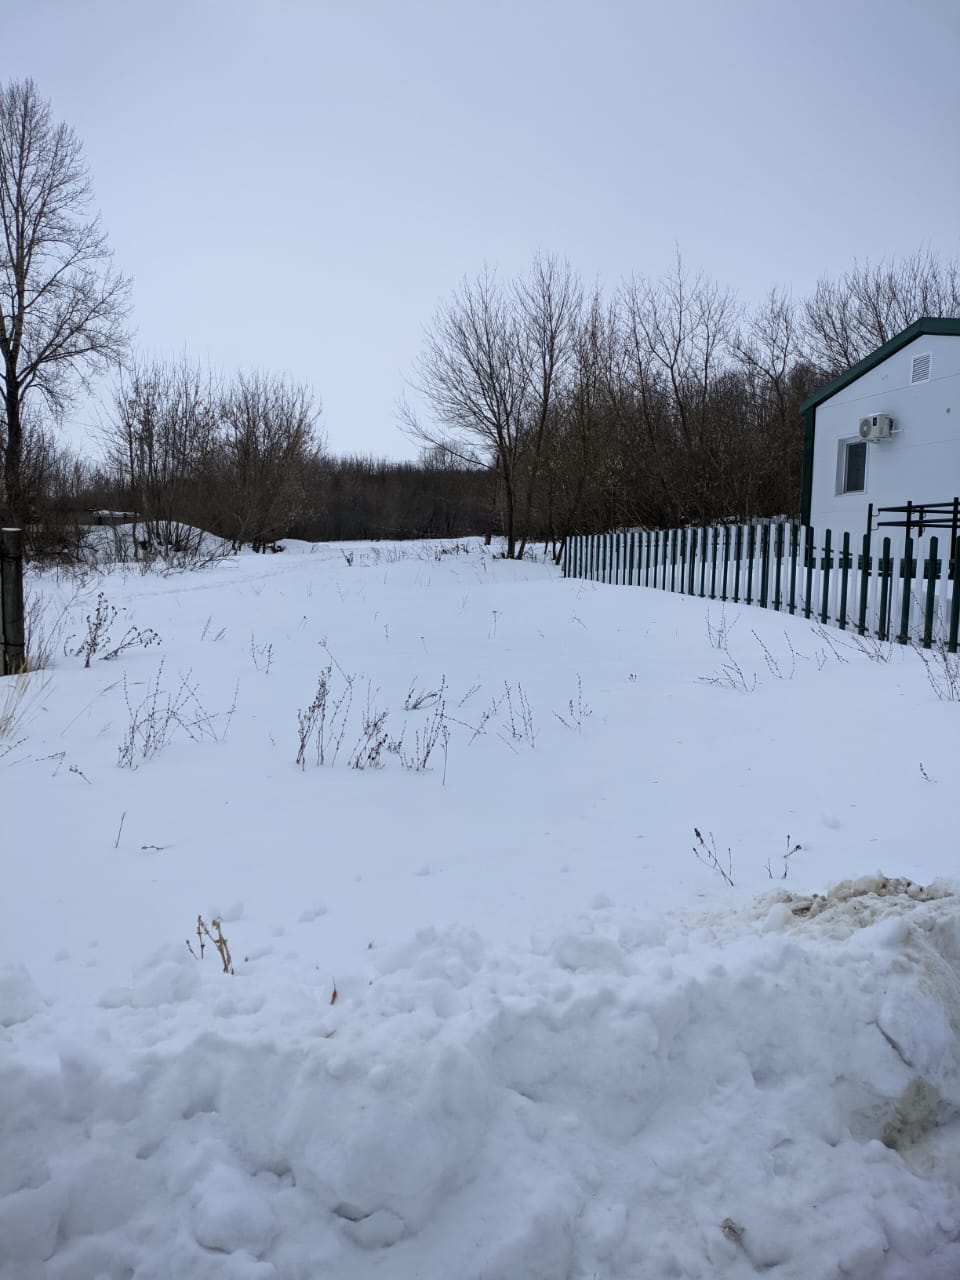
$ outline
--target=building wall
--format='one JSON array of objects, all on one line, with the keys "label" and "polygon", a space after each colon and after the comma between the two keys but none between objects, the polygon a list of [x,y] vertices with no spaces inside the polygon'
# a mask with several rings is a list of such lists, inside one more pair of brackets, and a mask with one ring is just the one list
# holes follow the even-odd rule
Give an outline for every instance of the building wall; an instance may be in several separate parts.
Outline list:
[{"label": "building wall", "polygon": [[[816,407],[810,522],[816,530],[828,529],[860,536],[866,531],[868,504],[884,506],[947,501],[960,493],[960,336],[922,335]],[[893,417],[895,434],[891,439],[867,444],[864,492],[839,493],[838,455],[841,442],[858,439],[859,419],[877,413]],[[930,381],[911,385],[913,357],[930,352],[931,358]]]}]

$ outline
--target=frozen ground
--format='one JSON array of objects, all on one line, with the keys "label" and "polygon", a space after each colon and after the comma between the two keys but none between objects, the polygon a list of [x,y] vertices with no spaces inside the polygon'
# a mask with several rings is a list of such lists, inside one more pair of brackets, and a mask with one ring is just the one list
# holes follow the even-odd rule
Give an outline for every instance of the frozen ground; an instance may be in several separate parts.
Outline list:
[{"label": "frozen ground", "polygon": [[[551,566],[502,562],[473,544],[302,548],[167,578],[114,572],[77,587],[48,577],[30,584],[55,639],[53,669],[32,678],[0,743],[3,869],[0,933],[0,1280],[373,1280],[619,1280],[769,1276],[782,1280],[956,1280],[960,1273],[960,906],[954,782],[960,715],[942,663],[927,670],[913,651],[872,649],[790,618],[640,590],[561,581]],[[211,938],[200,958],[197,915],[228,939],[235,975],[227,975]],[[108,628],[84,664],[99,592]],[[1,682],[0,714],[13,703],[14,681]]]}]

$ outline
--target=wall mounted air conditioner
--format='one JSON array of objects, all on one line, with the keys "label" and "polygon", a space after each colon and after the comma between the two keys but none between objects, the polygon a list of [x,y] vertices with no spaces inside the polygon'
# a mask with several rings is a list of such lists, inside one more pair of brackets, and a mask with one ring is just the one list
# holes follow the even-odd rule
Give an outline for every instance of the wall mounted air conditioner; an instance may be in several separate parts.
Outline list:
[{"label": "wall mounted air conditioner", "polygon": [[892,436],[894,424],[892,418],[887,415],[873,415],[859,419],[859,436],[861,440],[870,442],[888,439]]}]

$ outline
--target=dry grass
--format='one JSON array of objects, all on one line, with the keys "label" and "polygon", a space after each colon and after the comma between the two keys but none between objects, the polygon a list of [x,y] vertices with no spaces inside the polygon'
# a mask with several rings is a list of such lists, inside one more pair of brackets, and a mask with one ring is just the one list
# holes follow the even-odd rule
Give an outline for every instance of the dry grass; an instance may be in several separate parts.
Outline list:
[{"label": "dry grass", "polygon": [[0,678],[0,740],[14,737],[22,731],[26,722],[50,683],[50,677],[38,677],[37,673],[28,670],[18,675],[13,675]]}]

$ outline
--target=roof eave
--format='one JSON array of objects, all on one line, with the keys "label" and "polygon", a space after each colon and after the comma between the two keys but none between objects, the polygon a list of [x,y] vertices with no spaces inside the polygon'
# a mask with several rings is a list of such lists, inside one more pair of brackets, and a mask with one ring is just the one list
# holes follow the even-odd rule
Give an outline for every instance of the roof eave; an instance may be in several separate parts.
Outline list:
[{"label": "roof eave", "polygon": [[920,336],[927,335],[960,336],[960,318],[922,317],[833,380],[826,384],[805,401],[800,407],[801,415],[816,407]]}]

